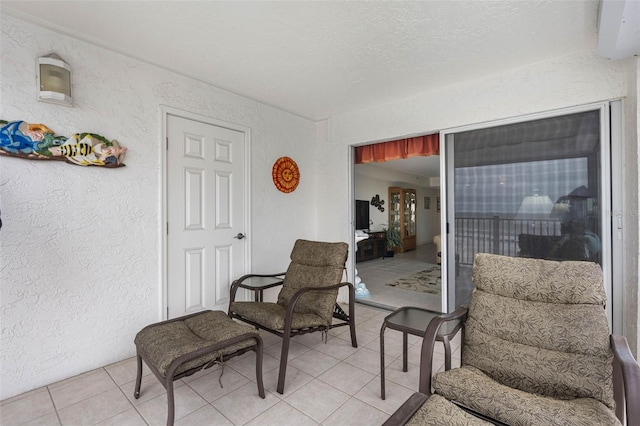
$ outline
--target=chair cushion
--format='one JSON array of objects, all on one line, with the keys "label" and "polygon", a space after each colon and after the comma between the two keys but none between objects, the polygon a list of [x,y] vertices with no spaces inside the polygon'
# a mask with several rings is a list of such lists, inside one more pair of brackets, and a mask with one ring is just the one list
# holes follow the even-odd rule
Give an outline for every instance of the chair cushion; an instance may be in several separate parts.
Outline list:
[{"label": "chair cushion", "polygon": [[[240,324],[230,319],[223,311],[208,311],[201,314],[188,318],[183,321],[173,321],[150,326],[143,329],[136,336],[134,342],[139,353],[143,354],[146,360],[154,366],[164,378],[167,370],[173,361],[184,355],[192,353],[198,350],[237,336],[255,331],[252,327]],[[204,365],[213,360],[218,359],[222,356],[229,355],[243,349],[251,347],[256,344],[254,339],[247,339],[183,364],[176,371],[176,375],[193,368]]]},{"label": "chair cushion", "polygon": [[408,426],[440,426],[444,425],[453,426],[477,426],[490,425],[492,424],[473,416],[456,406],[440,395],[434,394],[428,399],[406,424]]},{"label": "chair cushion", "polygon": [[468,407],[481,414],[508,424],[520,425],[620,425],[615,413],[599,401],[593,398],[559,399],[541,396],[505,386],[493,380],[481,371],[471,366],[465,366],[436,374],[433,378],[433,386],[436,393],[450,400]]},{"label": "chair cushion", "polygon": [[561,262],[480,254],[476,257],[473,273],[475,289],[471,299],[466,325],[462,365],[475,367],[500,384],[527,392],[560,399],[594,398],[613,410],[612,358],[607,321],[604,308],[604,295],[601,270],[597,264],[586,262]]},{"label": "chair cushion", "polygon": [[[301,240],[297,240],[291,254],[291,262],[285,276],[282,288],[278,296],[277,304],[286,307],[293,296],[301,287],[325,287],[335,285],[341,282],[348,251],[348,245],[342,242],[332,243]],[[331,325],[333,312],[338,293],[338,289],[326,292],[311,292],[302,296],[296,305],[295,313],[314,314],[324,319],[324,325]]]},{"label": "chair cushion", "polygon": [[516,299],[551,303],[574,304],[588,304],[604,306],[606,299],[602,278],[602,271],[597,263],[578,261],[567,261],[561,262],[538,259],[512,257],[481,253],[475,257],[472,275],[473,283],[477,289],[490,293]]},{"label": "chair cushion", "polygon": [[[287,308],[275,303],[265,302],[255,303],[257,302],[233,302],[230,310],[246,319],[259,324],[269,329],[282,331],[284,328],[284,321]],[[294,312],[292,323],[292,329],[301,329],[319,326],[326,325],[325,319],[313,313],[304,313]]]}]

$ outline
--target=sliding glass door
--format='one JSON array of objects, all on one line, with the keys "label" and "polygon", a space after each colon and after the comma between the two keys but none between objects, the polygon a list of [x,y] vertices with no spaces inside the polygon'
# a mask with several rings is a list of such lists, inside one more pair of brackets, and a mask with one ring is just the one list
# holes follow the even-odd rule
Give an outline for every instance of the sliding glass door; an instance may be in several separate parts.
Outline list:
[{"label": "sliding glass door", "polygon": [[447,258],[447,311],[468,303],[472,291],[471,270],[475,254],[482,252],[513,256],[558,260],[584,260],[598,263],[603,267],[607,292],[611,296],[611,219],[607,213],[611,211],[609,121],[608,103],[572,110],[559,115],[539,116],[501,122],[481,127],[457,129],[444,133],[446,176]]}]

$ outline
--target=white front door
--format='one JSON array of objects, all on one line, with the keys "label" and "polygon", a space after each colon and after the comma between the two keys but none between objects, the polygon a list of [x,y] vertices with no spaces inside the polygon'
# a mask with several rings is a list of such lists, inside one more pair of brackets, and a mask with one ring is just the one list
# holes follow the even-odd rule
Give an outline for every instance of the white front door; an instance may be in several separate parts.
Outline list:
[{"label": "white front door", "polygon": [[232,280],[242,275],[245,270],[245,193],[245,133],[239,131],[169,114],[166,121],[167,147],[167,241],[167,319],[207,309],[227,311],[229,302],[229,290]]}]

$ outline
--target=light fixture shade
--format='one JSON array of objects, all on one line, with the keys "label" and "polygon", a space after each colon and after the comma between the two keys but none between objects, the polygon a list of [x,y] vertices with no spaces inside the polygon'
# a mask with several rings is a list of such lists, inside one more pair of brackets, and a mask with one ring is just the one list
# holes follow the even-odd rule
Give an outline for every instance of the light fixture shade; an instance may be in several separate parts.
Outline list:
[{"label": "light fixture shade", "polygon": [[521,219],[540,219],[549,217],[554,205],[549,196],[535,194],[530,196],[526,196],[523,200],[516,215],[516,218]]},{"label": "light fixture shade", "polygon": [[71,84],[71,68],[64,60],[57,55],[53,53],[37,59],[37,91],[38,95],[37,97],[39,101],[47,102],[70,106],[72,105]]}]

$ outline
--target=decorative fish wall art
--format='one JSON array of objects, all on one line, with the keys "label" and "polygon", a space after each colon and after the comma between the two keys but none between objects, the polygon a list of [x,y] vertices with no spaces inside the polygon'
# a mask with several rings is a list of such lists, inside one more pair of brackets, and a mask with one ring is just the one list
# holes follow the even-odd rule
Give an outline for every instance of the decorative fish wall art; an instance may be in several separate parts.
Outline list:
[{"label": "decorative fish wall art", "polygon": [[53,130],[42,124],[34,124],[23,121],[10,121],[0,120],[0,155],[36,160],[61,160],[73,164],[85,166],[99,166],[113,168],[126,166],[122,163],[127,148],[120,146],[116,140],[111,141],[100,135],[93,133],[81,133],[75,134],[70,137],[56,136]]}]

